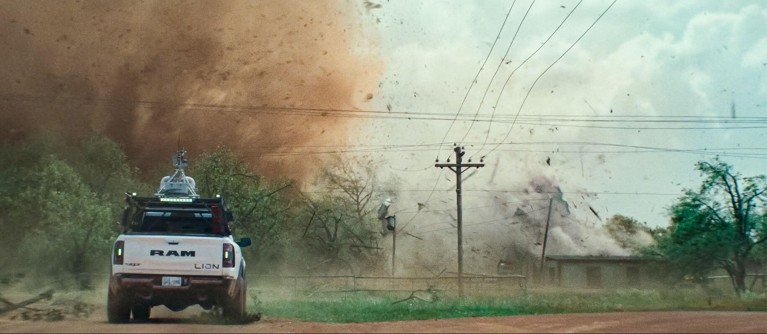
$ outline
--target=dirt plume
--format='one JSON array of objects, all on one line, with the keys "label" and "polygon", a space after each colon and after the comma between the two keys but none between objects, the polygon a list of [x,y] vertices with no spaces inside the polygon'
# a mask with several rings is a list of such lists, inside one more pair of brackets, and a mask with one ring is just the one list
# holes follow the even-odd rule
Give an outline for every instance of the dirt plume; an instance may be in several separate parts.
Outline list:
[{"label": "dirt plume", "polygon": [[142,169],[166,162],[179,141],[194,155],[223,144],[243,154],[261,174],[303,179],[317,161],[317,156],[286,156],[285,151],[308,145],[344,145],[354,119],[315,115],[323,112],[305,108],[354,110],[363,107],[373,93],[383,66],[375,56],[368,54],[357,9],[352,1],[318,2],[276,0],[211,2],[205,1],[32,1],[0,3],[0,134],[0,140],[6,143],[25,138],[37,132],[58,132],[69,140],[77,140],[92,131],[101,132],[118,141]]},{"label": "dirt plume", "polygon": [[[590,195],[573,191],[568,195],[562,190],[556,177],[541,173],[531,172],[513,180],[509,178],[503,182],[508,185],[508,191],[467,192],[463,199],[463,257],[465,274],[492,275],[499,272],[499,265],[504,262],[506,273],[533,275],[540,263],[547,220],[550,230],[547,237],[546,255],[618,256],[631,255],[631,250],[623,247],[598,225],[592,223],[587,219],[591,213],[587,212]],[[402,254],[397,260],[399,274],[437,276],[441,273],[456,274],[456,221],[453,193],[435,193],[431,202],[434,206],[423,211],[408,231],[418,238],[405,236],[397,240],[397,253]],[[404,198],[401,203],[414,203],[415,199]],[[402,215],[406,223],[412,220]],[[481,181],[474,179],[474,187]]]}]

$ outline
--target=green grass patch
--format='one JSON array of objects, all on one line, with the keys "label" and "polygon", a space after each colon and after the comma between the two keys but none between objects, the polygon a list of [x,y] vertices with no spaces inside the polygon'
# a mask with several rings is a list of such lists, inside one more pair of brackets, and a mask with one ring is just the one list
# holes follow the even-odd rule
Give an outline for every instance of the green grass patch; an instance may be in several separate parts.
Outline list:
[{"label": "green grass patch", "polygon": [[712,298],[702,293],[690,291],[660,290],[619,290],[603,292],[564,292],[536,291],[520,296],[498,297],[436,298],[431,301],[412,299],[404,301],[401,297],[387,296],[377,296],[361,293],[352,293],[341,295],[329,295],[317,297],[275,300],[259,302],[254,306],[267,317],[307,321],[343,323],[358,322],[371,322],[476,317],[562,313],[581,313],[637,311],[690,310],[716,310],[767,311],[767,295],[753,295],[738,299],[734,297],[722,297]]},{"label": "green grass patch", "polygon": [[307,321],[330,322],[366,322],[404,320],[418,320],[444,318],[448,318],[518,314],[513,306],[502,301],[470,300],[443,300],[431,302],[425,302],[417,300],[397,303],[398,299],[389,297],[359,296],[350,296],[341,298],[321,298],[310,300],[291,300],[263,303],[261,310],[267,316]]}]

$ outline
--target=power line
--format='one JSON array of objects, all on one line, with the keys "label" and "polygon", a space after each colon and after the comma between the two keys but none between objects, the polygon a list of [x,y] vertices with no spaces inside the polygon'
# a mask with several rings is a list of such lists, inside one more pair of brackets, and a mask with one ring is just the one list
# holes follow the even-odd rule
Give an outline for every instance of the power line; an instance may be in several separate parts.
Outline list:
[{"label": "power line", "polygon": [[[550,201],[549,197],[544,199],[532,199],[525,201],[511,201],[494,205],[465,208],[463,210],[471,210],[487,208],[495,208],[503,206],[510,204],[527,204],[531,202],[546,201]],[[420,227],[421,229],[426,228],[437,225],[441,225],[445,223],[440,221],[439,223],[433,223],[421,226]],[[432,210],[424,211],[433,213],[437,212],[452,211],[452,209],[446,208],[447,209]],[[401,213],[409,213],[413,211],[401,211]]]},{"label": "power line", "polygon": [[[423,203],[424,205],[428,205],[429,201],[434,193],[436,189],[440,179],[443,175],[443,171],[440,171],[440,172],[438,176],[435,181],[433,188],[430,190],[428,195],[426,199]],[[401,229],[405,230],[406,227],[410,225],[410,224],[420,213],[420,211],[411,217],[411,219],[406,222]]]},{"label": "power line", "polygon": [[[166,110],[170,109],[188,111],[215,112],[230,112],[253,116],[261,114],[273,114],[281,116],[339,117],[373,119],[400,119],[434,121],[453,121],[453,115],[445,113],[401,112],[391,112],[383,110],[345,109],[302,107],[259,106],[214,104],[168,103],[153,101],[110,99],[98,99],[83,97],[62,97],[19,95],[0,95],[0,101],[55,104],[68,101],[73,103],[88,104],[119,105],[132,104],[149,109]],[[620,129],[699,130],[758,128],[764,128],[753,124],[764,124],[767,128],[767,117],[754,116],[733,118],[724,116],[700,116],[612,115],[608,116],[588,115],[527,115],[503,116],[482,114],[483,118],[457,117],[458,120],[481,122],[492,122],[563,127],[602,127],[576,123],[675,124],[745,125],[749,127],[709,127],[705,128],[675,127],[616,127]]]},{"label": "power line", "polygon": [[[493,205],[473,206],[475,207],[463,208],[466,210],[474,210],[490,208],[495,208],[508,205],[509,204],[527,204],[531,202],[541,202],[550,200],[546,198],[544,199],[532,199],[524,201],[511,201],[503,203],[500,203]],[[404,214],[415,212],[416,214],[412,217],[410,221],[412,221],[418,214],[423,213],[442,213],[448,211],[453,211],[449,207],[444,209],[436,209],[432,210],[422,209],[416,211],[410,210],[403,210],[397,211],[397,215],[398,214],[406,213]],[[438,223],[432,223],[424,225],[420,225],[419,228],[423,229],[432,226],[444,224],[444,222],[440,222]],[[404,226],[402,229],[404,230]]]},{"label": "power line", "polygon": [[[490,57],[495,47],[506,24],[516,2],[516,0],[514,0],[509,8],[502,24],[495,38],[489,51],[471,83],[450,125],[446,131],[441,142],[444,143],[446,138],[456,121],[470,93],[480,74]],[[436,189],[439,180],[442,176],[442,170],[436,179],[434,186],[424,202],[424,204],[427,204]],[[403,225],[403,229],[408,226],[419,213],[416,213],[410,220]],[[443,145],[441,143],[434,161],[439,161],[439,154]]]},{"label": "power line", "polygon": [[[594,196],[607,195],[630,196],[680,196],[681,193],[642,192],[627,192],[605,191],[541,191],[534,194],[553,194]],[[530,192],[526,190],[511,190],[489,189],[475,189],[473,190],[463,190],[463,192],[472,193],[498,193],[521,194],[530,194]],[[317,190],[313,191],[302,191],[306,194],[324,194],[342,192],[342,190]],[[398,189],[397,192],[404,193],[427,192],[433,191],[429,189]],[[385,191],[371,191],[374,193],[389,193],[389,191]]]},{"label": "power line", "polygon": [[[271,145],[273,146],[266,145],[262,147],[267,149],[286,148],[300,149],[303,148],[329,149],[336,148],[367,148],[377,150],[385,150],[393,148],[420,148],[437,147],[442,143],[426,143],[422,144],[361,144],[339,145]],[[534,145],[556,145],[579,146],[607,146],[630,147],[650,147],[648,146],[641,146],[603,142],[573,141],[529,141],[527,142],[519,142],[499,143],[503,145],[521,146]],[[762,151],[767,150],[767,147],[742,147],[721,147],[690,149],[678,149],[681,150],[731,150]],[[480,144],[475,142],[468,142],[467,145],[475,145]]]},{"label": "power line", "polygon": [[[472,226],[483,225],[503,221],[507,221],[513,218],[515,216],[513,215],[507,216],[495,219],[478,222],[468,223],[463,226]],[[416,230],[411,233],[427,233],[436,232],[455,229],[455,227],[451,226],[447,227],[429,230],[424,231],[420,231]],[[524,212],[527,214],[538,212],[544,210],[548,210],[548,207],[544,207],[538,209]],[[443,222],[439,223],[435,223],[427,226],[433,226],[439,224],[452,224],[449,222]]]},{"label": "power line", "polygon": [[[511,133],[514,126],[514,123],[521,112],[530,94],[539,80],[575,46],[601,19],[612,7],[618,0],[614,0],[594,21],[563,53],[553,62],[535,79],[530,87],[527,92],[515,116],[515,120],[512,123],[507,133],[501,141],[501,142],[505,142]],[[499,146],[497,145],[486,154],[485,156],[493,152]]]},{"label": "power line", "polygon": [[[767,158],[767,148],[761,147],[679,148],[597,142],[577,141],[555,141],[553,142],[534,142],[496,143],[497,146],[515,147],[528,146],[557,146],[556,149],[531,149],[511,148],[497,150],[505,152],[512,152],[574,154],[636,154],[659,153],[684,154],[744,158],[763,159]],[[439,146],[438,142],[431,144],[401,145],[360,145],[338,146],[277,146],[265,147],[255,152],[247,148],[239,149],[240,154],[247,155],[254,154],[260,156],[295,156],[317,154],[332,154],[382,152],[396,153],[409,152],[425,152]],[[562,150],[558,146],[579,146],[611,147],[632,150]],[[421,171],[429,170],[424,167]]]},{"label": "power line", "polygon": [[[500,69],[508,57],[512,46],[516,39],[520,30],[526,19],[536,0],[533,0],[525,13],[520,21],[514,34],[508,46],[504,55],[499,62],[496,68],[485,89],[481,99],[478,105],[474,117],[475,121],[488,93],[493,82]],[[468,135],[472,128],[475,122],[471,121],[469,127],[463,137],[458,143],[462,143]]]},{"label": "power line", "polygon": [[[528,199],[520,201],[519,200],[511,201],[504,202],[491,205],[475,206],[462,209],[466,210],[471,210],[491,208],[495,208],[505,206],[511,204],[526,204],[530,202],[543,201],[549,201],[549,198],[543,198],[541,199]],[[397,213],[412,213],[423,212],[432,213],[439,212],[452,211],[452,206],[451,208],[437,209],[412,209],[397,211]]]},{"label": "power line", "polygon": [[[446,138],[456,121],[475,83],[476,83],[481,72],[484,68],[492,53],[508,20],[509,17],[516,2],[515,0],[512,3],[496,36],[489,51],[471,83],[450,125],[445,133],[441,142],[445,142]],[[441,145],[437,153],[437,157],[436,160],[439,160],[439,153],[442,147]]]},{"label": "power line", "polygon": [[575,11],[579,7],[583,0],[581,0],[575,5],[560,23],[541,45],[533,52],[510,73],[500,90],[497,96],[496,100],[493,105],[489,124],[485,139],[482,145],[479,149],[478,152],[482,151],[487,143],[491,131],[493,119],[497,110],[499,103],[505,89],[514,73],[525,64],[544,47],[559,30],[566,22]]}]

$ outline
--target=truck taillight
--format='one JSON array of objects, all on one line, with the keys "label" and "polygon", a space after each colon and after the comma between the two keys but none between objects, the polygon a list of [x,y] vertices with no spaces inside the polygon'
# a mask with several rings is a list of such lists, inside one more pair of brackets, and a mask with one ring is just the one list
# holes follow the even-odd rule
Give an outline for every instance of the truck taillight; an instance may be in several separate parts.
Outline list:
[{"label": "truck taillight", "polygon": [[113,258],[113,264],[122,265],[124,261],[124,241],[116,241],[114,245]]},{"label": "truck taillight", "polygon": [[224,243],[223,246],[223,255],[222,259],[223,267],[226,268],[231,268],[235,267],[235,256],[234,247],[232,244],[228,243]]}]

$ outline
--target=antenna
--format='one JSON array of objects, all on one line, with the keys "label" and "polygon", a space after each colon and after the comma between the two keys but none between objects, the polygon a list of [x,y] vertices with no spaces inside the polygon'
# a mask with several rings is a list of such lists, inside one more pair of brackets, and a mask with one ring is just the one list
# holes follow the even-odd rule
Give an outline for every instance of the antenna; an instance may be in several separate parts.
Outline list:
[{"label": "antenna", "polygon": [[172,157],[172,162],[175,170],[182,170],[186,168],[188,164],[187,160],[185,158],[186,150],[182,149],[179,149]]}]

